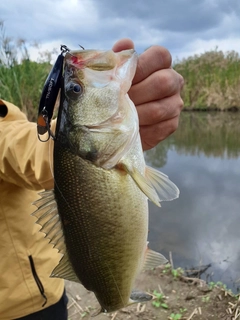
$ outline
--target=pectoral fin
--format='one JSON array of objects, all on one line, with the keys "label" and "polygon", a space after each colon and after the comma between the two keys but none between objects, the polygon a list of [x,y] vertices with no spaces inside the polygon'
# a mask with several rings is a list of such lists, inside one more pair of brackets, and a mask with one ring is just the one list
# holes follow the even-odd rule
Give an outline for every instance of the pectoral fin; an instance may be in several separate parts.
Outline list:
[{"label": "pectoral fin", "polygon": [[175,199],[179,197],[179,190],[175,184],[168,178],[168,176],[161,172],[151,167],[147,166],[146,165],[145,176],[146,178],[152,185],[156,190],[159,196],[159,200],[162,201],[169,201]]},{"label": "pectoral fin", "polygon": [[125,163],[121,163],[122,168],[129,174],[144,194],[155,204],[160,207],[160,201],[166,201],[173,200],[179,196],[179,190],[175,184],[164,174],[157,170],[147,166],[145,170],[145,175],[142,175],[135,167],[131,167]]},{"label": "pectoral fin", "polygon": [[122,169],[126,171],[132,178],[135,182],[141,191],[153,202],[158,206],[162,206],[160,204],[160,201],[157,193],[151,184],[137,169],[133,167],[129,167],[127,164],[123,163],[120,164],[120,165]]}]

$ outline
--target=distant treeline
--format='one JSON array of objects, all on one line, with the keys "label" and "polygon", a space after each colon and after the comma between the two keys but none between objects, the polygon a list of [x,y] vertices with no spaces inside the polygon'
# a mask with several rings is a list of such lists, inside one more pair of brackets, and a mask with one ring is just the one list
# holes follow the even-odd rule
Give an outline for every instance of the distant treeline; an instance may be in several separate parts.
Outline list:
[{"label": "distant treeline", "polygon": [[[240,58],[238,53],[233,51],[225,53],[217,50],[213,50],[200,55],[196,55],[176,62],[173,67],[177,71],[185,78],[185,85],[182,94],[186,110],[190,109],[197,110],[236,110],[240,109]],[[38,104],[43,86],[46,78],[51,68],[52,52],[39,51],[39,56],[37,61],[31,61],[29,55],[29,45],[22,39],[18,40],[12,39],[6,36],[3,23],[0,22],[0,98],[7,100],[19,106],[27,115],[30,120],[36,121]]]}]

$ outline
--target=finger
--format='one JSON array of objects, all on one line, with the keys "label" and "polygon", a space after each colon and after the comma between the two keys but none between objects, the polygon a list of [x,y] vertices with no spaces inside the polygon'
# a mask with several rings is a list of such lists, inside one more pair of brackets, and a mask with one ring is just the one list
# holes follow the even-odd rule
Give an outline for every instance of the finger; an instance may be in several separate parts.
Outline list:
[{"label": "finger", "polygon": [[183,107],[183,101],[178,93],[174,95],[163,99],[150,102],[150,103],[138,105],[136,108],[138,113],[139,119],[139,124],[143,126],[151,125],[156,124],[163,121],[174,118],[180,115],[180,113]]},{"label": "finger", "polygon": [[150,101],[158,100],[173,95],[179,91],[182,84],[181,77],[177,72],[172,69],[164,69],[150,75],[150,76],[139,83],[132,86],[128,93],[130,98],[136,105],[146,103]]},{"label": "finger", "polygon": [[177,129],[179,121],[179,117],[177,115],[177,117],[170,119],[154,125],[148,126],[140,126],[140,134],[142,143],[143,151],[148,150],[154,147],[160,142],[165,139]]},{"label": "finger", "polygon": [[112,50],[115,52],[119,52],[123,50],[134,49],[134,44],[132,40],[128,38],[124,38],[119,40],[113,45]]},{"label": "finger", "polygon": [[172,58],[170,53],[166,48],[159,46],[152,46],[144,52],[139,56],[138,63],[135,76],[133,80],[133,84],[135,84],[141,81],[146,78],[153,73],[161,69],[169,68],[171,66]]}]

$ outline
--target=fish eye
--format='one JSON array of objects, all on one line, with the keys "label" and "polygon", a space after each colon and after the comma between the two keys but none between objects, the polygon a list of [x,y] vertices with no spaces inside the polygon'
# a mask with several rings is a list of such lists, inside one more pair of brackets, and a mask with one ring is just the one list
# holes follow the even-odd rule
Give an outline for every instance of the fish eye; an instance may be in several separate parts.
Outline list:
[{"label": "fish eye", "polygon": [[76,99],[81,95],[83,91],[82,86],[78,83],[71,81],[73,82],[69,82],[66,86],[65,91],[67,96],[71,99]]},{"label": "fish eye", "polygon": [[78,93],[81,91],[81,86],[79,84],[75,84],[74,86],[73,84],[73,92]]}]

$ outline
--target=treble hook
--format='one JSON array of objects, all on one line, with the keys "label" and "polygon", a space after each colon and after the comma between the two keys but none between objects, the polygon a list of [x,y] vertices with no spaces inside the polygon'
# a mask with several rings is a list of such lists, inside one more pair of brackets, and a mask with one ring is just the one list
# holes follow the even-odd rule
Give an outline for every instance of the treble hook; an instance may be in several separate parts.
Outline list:
[{"label": "treble hook", "polygon": [[45,140],[41,138],[39,132],[38,135],[38,139],[42,142],[47,142],[50,138],[51,137],[54,141],[55,139],[55,137],[53,133],[50,128],[49,117],[48,118],[48,113],[46,109],[46,108],[45,106],[42,110],[41,115],[42,119],[45,123],[44,127],[46,131],[44,131],[48,133],[48,137]]}]

